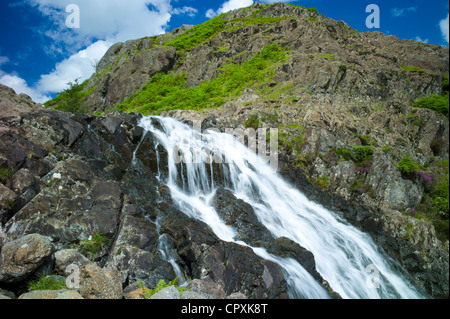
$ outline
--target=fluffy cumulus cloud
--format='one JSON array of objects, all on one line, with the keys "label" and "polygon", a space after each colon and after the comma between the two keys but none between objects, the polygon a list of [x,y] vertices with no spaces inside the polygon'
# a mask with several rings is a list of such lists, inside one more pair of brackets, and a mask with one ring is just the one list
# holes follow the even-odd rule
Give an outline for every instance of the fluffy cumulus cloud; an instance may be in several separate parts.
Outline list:
[{"label": "fluffy cumulus cloud", "polygon": [[[68,58],[58,63],[50,73],[41,76],[38,82],[30,86],[17,73],[8,74],[0,69],[0,83],[12,88],[18,93],[24,93],[30,96],[36,102],[43,103],[51,98],[51,93],[56,93],[61,92],[67,87],[67,83],[79,79],[83,81],[93,75],[95,62],[100,60],[112,44],[110,42],[99,40],[86,48],[72,55]],[[5,57],[0,57],[0,66],[10,60]]]},{"label": "fluffy cumulus cloud", "polygon": [[0,70],[0,84],[2,84],[12,88],[18,93],[24,93],[30,96],[35,102],[42,103],[50,99],[50,96],[44,94],[40,92],[34,88],[29,87],[25,80],[21,78],[15,74],[8,74]]},{"label": "fluffy cumulus cloud", "polygon": [[111,45],[112,43],[100,40],[57,64],[52,72],[48,74],[42,75],[35,87],[39,92],[61,92],[67,87],[67,83],[76,79],[84,80],[88,78],[93,74],[95,62],[101,59]]},{"label": "fluffy cumulus cloud", "polygon": [[[30,87],[18,74],[10,74],[0,71],[0,83],[10,86],[18,93],[25,93],[31,96],[36,102],[43,102],[49,99],[49,94],[60,92],[67,87],[67,83],[79,79],[83,81],[91,76],[94,71],[93,64],[100,59],[112,44],[142,37],[161,34],[165,32],[172,15],[185,15],[194,16],[198,11],[194,8],[185,6],[180,8],[173,7],[170,0],[135,0],[131,1],[115,0],[75,0],[70,2],[77,5],[80,11],[79,28],[67,28],[66,19],[72,12],[65,12],[69,2],[58,0],[25,0],[26,3],[46,17],[48,24],[36,31],[46,40],[43,48],[47,53],[58,57],[65,56],[63,60],[55,65],[54,69],[48,74],[42,75],[39,81]],[[0,66],[9,61],[6,57],[0,57]]]},{"label": "fluffy cumulus cloud", "polygon": [[220,8],[216,10],[212,9],[210,9],[206,12],[206,16],[209,18],[225,13],[232,10],[247,7],[253,4],[255,2],[252,0],[229,0],[225,2],[224,2]]},{"label": "fluffy cumulus cloud", "polygon": [[443,37],[448,44],[449,42],[449,15],[447,15],[447,16],[445,19],[441,20],[439,24],[440,26],[441,32],[443,36]]}]

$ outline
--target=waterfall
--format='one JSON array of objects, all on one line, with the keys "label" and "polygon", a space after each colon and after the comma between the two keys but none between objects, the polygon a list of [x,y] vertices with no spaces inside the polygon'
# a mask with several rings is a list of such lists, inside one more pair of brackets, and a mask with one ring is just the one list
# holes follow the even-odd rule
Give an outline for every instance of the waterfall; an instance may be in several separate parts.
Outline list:
[{"label": "waterfall", "polygon": [[[231,135],[213,131],[203,134],[174,119],[154,116],[143,118],[138,124],[155,137],[155,149],[158,153],[158,145],[163,147],[167,152],[167,162],[158,165],[168,165],[167,175],[164,181],[170,189],[174,201],[182,212],[191,217],[206,222],[220,239],[251,247],[256,254],[281,266],[290,287],[289,295],[293,298],[327,298],[328,294],[297,261],[290,258],[281,258],[270,254],[264,248],[252,246],[236,239],[237,231],[224,223],[211,204],[219,182],[232,191],[236,197],[246,202],[252,206],[258,218],[275,238],[283,236],[289,238],[313,253],[317,270],[333,289],[344,298],[354,299],[403,298],[417,299],[422,297],[401,274],[394,270],[393,261],[380,252],[368,234],[363,233],[335,213],[307,199],[306,196],[283,180],[277,173],[271,170],[267,161],[262,159]],[[221,170],[220,181],[214,179],[214,171],[219,166]],[[212,160],[220,163],[213,167]]]}]

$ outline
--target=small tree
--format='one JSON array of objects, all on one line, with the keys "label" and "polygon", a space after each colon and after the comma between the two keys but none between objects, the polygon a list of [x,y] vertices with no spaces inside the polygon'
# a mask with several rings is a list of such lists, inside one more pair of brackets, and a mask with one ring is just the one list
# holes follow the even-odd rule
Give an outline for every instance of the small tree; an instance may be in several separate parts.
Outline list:
[{"label": "small tree", "polygon": [[77,113],[87,113],[88,109],[86,105],[84,105],[83,100],[84,94],[83,96],[82,92],[84,85],[78,83],[78,78],[73,82],[68,82],[68,88],[63,91],[65,92],[60,93],[61,102],[55,109],[66,112]]}]

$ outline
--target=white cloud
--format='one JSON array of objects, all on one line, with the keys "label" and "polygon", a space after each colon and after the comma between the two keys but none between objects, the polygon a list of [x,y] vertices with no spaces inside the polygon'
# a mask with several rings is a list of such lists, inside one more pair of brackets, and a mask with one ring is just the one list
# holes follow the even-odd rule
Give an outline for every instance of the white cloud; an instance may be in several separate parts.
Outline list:
[{"label": "white cloud", "polygon": [[206,13],[207,18],[212,18],[223,13],[225,13],[232,10],[246,7],[250,6],[255,2],[252,0],[229,0],[225,2],[224,2],[221,7],[217,10],[209,9]]},{"label": "white cloud", "polygon": [[408,14],[406,13],[416,12],[417,8],[415,7],[409,7],[407,8],[393,8],[391,11],[392,16],[396,17],[405,16]]},{"label": "white cloud", "polygon": [[420,37],[421,36],[416,36],[415,41],[421,42],[424,43],[429,43],[429,39],[425,39],[425,40]]},{"label": "white cloud", "polygon": [[[44,16],[48,18],[48,24],[36,31],[49,41],[44,46],[45,53],[52,55],[64,55],[69,57],[56,64],[53,70],[47,74],[43,74],[38,82],[30,86],[16,73],[7,74],[0,70],[0,83],[11,87],[18,93],[25,93],[37,102],[43,103],[49,99],[51,94],[63,91],[67,87],[67,83],[79,79],[81,83],[94,73],[93,62],[101,59],[109,47],[115,43],[164,33],[172,16],[186,14],[192,16],[199,12],[194,8],[185,6],[180,8],[173,8],[170,0],[135,0],[131,1],[115,0],[74,0],[70,2],[80,6],[80,29],[69,29],[64,22],[69,14],[64,10],[69,2],[58,0],[23,0],[29,5],[35,8]],[[9,59],[0,56],[0,64],[8,63]]]},{"label": "white cloud", "polygon": [[447,16],[445,19],[441,20],[439,24],[440,26],[441,32],[446,42],[449,43],[449,15],[447,15]]},{"label": "white cloud", "polygon": [[197,14],[198,10],[194,8],[185,6],[182,8],[178,8],[172,9],[170,13],[174,15],[182,15],[186,14],[192,17],[193,17]]},{"label": "white cloud", "polygon": [[28,95],[35,101],[39,103],[43,103],[51,98],[51,93],[56,93],[61,92],[67,88],[67,82],[73,82],[78,78],[80,83],[87,79],[93,74],[94,70],[93,63],[101,59],[108,49],[113,44],[105,41],[97,41],[84,50],[82,50],[57,64],[52,72],[41,76],[40,80],[31,87],[26,82],[26,81],[17,74],[8,74],[0,70],[0,83],[13,88],[18,93],[24,93]]},{"label": "white cloud", "polygon": [[36,85],[36,89],[41,92],[62,92],[67,86],[67,82],[72,82],[76,79],[80,79],[80,83],[89,78],[93,73],[95,71],[93,66],[94,62],[100,60],[112,44],[112,43],[104,41],[97,41],[84,50],[82,50],[57,64],[52,72],[48,74],[42,75],[40,79]]},{"label": "white cloud", "polygon": [[9,58],[5,56],[0,56],[0,66],[9,62]]},{"label": "white cloud", "polygon": [[41,13],[52,21],[52,28],[42,32],[47,36],[55,41],[70,45],[85,45],[93,39],[97,39],[108,40],[112,42],[120,42],[132,39],[160,34],[164,33],[171,16],[172,7],[169,0],[135,0],[131,1],[115,0],[78,0],[73,2],[80,7],[80,29],[70,29],[66,27],[65,20],[69,14],[65,10],[68,2],[59,0],[29,0],[32,5],[36,7]]},{"label": "white cloud", "polygon": [[14,89],[17,94],[24,93],[30,96],[35,102],[42,103],[49,100],[51,97],[41,93],[37,90],[29,87],[25,80],[14,74],[7,74],[0,70],[0,83]]}]

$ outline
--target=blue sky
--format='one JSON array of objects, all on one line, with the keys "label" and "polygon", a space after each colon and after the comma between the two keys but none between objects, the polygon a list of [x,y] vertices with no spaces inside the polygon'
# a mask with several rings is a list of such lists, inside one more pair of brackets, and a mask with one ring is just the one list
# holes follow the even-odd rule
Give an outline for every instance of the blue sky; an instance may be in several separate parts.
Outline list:
[{"label": "blue sky", "polygon": [[[77,79],[83,81],[92,75],[94,62],[99,60],[110,46],[116,42],[165,33],[184,24],[199,24],[216,15],[234,9],[251,5],[254,0],[14,0],[0,2],[0,83],[10,86],[18,93],[27,93],[37,102],[43,103],[65,88],[68,82]],[[333,19],[345,21],[352,27],[360,31],[378,31],[404,39],[420,41],[445,46],[449,46],[449,12],[448,1],[440,0],[421,1],[417,0],[298,0],[296,1],[283,1],[310,7],[316,7],[319,12]],[[380,10],[380,29],[369,29],[366,25],[366,7],[370,4],[377,4]],[[80,28],[68,28],[66,21],[71,12],[65,12],[69,4],[76,4],[80,10]],[[263,3],[281,2],[273,0],[259,0]]]}]

